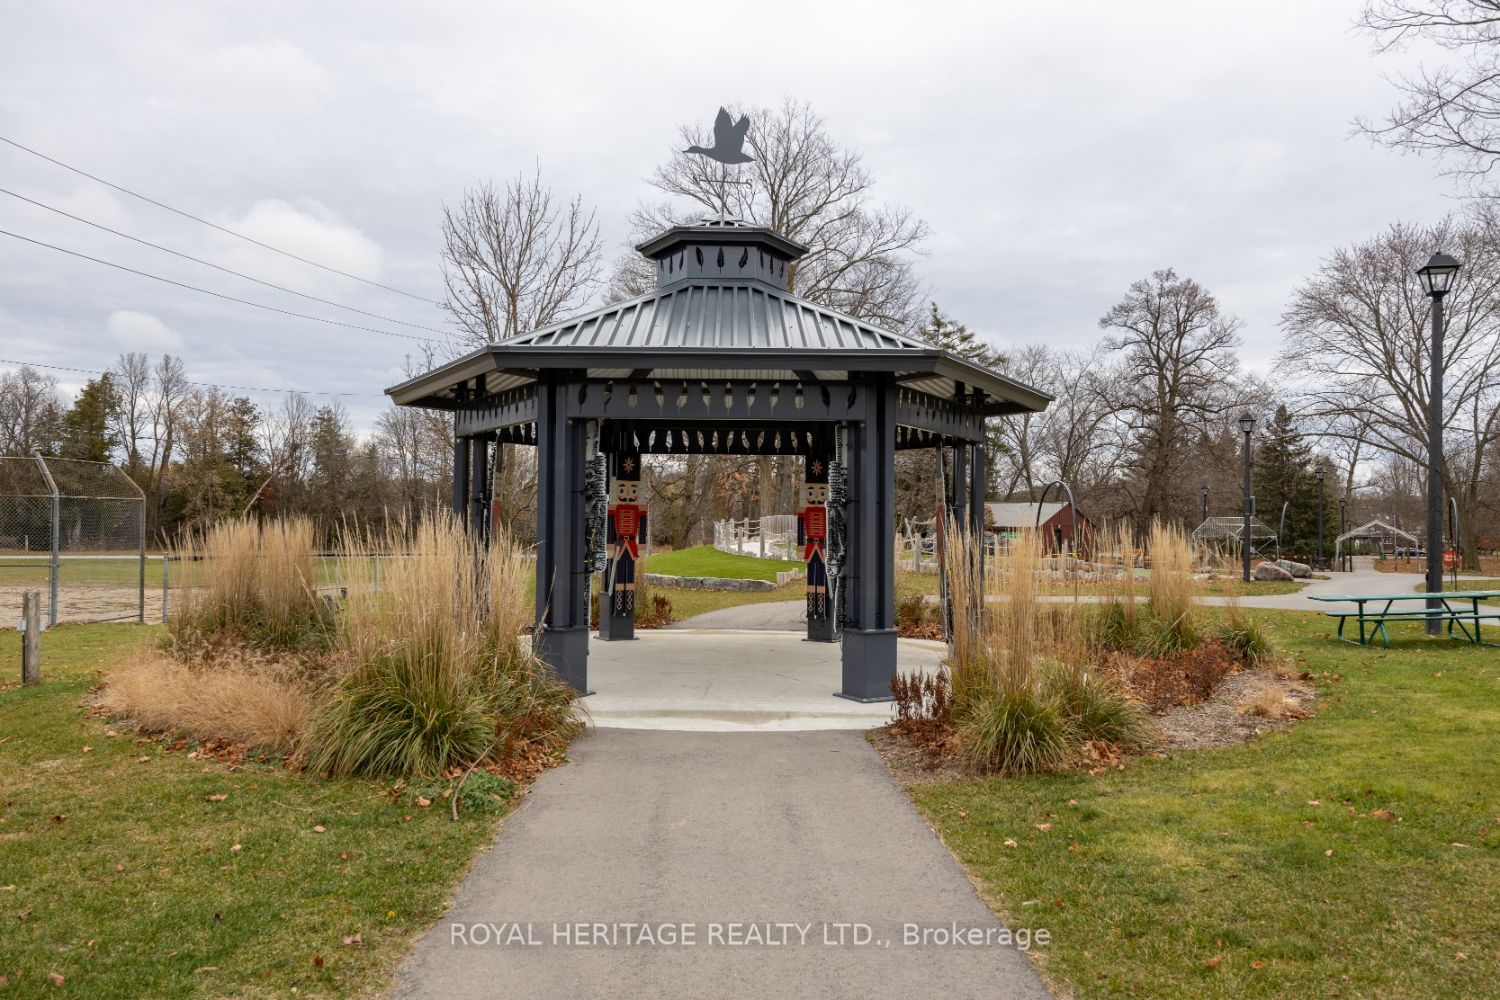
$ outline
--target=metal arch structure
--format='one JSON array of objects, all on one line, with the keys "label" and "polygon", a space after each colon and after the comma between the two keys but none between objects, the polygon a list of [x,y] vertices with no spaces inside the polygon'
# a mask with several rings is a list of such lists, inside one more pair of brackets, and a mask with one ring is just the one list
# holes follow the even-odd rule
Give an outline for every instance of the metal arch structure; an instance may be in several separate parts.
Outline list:
[{"label": "metal arch structure", "polygon": [[1075,548],[1082,552],[1078,530],[1078,509],[1070,487],[1064,480],[1058,479],[1049,483],[1044,487],[1040,498],[1037,502],[1034,530],[1039,532],[1041,524],[1043,510],[1048,496],[1054,486],[1061,487],[1067,496],[1070,514],[1072,533],[1070,541]]},{"label": "metal arch structure", "polygon": [[[802,299],[789,291],[789,269],[807,248],[768,229],[730,220],[709,220],[699,225],[673,227],[636,247],[657,270],[657,288],[646,294],[483,347],[386,391],[397,404],[449,411],[455,429],[453,506],[477,536],[488,535],[493,517],[493,473],[503,442],[537,448],[537,593],[552,595],[539,603],[536,646],[541,656],[579,692],[587,691],[590,562],[586,559],[583,473],[594,447],[610,455],[694,454],[802,456],[809,486],[825,484],[828,464],[839,459],[848,485],[843,560],[826,586],[836,594],[840,628],[809,627],[809,639],[840,637],[843,697],[887,701],[896,664],[894,601],[894,461],[897,450],[930,449],[954,469],[954,515],[978,534],[983,531],[986,417],[1044,410],[1051,396],[957,355]],[[813,511],[807,522],[820,531],[835,526],[825,512]]]},{"label": "metal arch structure", "polygon": [[1346,541],[1360,538],[1381,540],[1389,538],[1394,542],[1397,537],[1404,538],[1415,546],[1421,543],[1416,535],[1395,527],[1377,519],[1370,521],[1359,527],[1340,534],[1335,540],[1335,561],[1339,558],[1342,544]]}]

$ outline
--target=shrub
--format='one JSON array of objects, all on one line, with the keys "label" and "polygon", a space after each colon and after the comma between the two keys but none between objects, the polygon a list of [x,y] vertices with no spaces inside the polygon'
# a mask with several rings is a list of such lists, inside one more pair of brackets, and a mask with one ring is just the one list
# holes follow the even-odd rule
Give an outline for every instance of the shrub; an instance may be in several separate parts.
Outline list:
[{"label": "shrub", "polygon": [[1223,616],[1214,630],[1214,637],[1224,645],[1238,654],[1250,665],[1257,666],[1271,662],[1276,656],[1276,650],[1267,630],[1261,621],[1248,615],[1234,596],[1226,601]]},{"label": "shrub", "polygon": [[896,723],[934,723],[945,727],[952,719],[952,703],[947,672],[941,670],[931,674],[916,672],[905,674],[897,672],[891,680]]},{"label": "shrub", "polygon": [[219,645],[240,645],[263,651],[326,650],[332,643],[337,619],[332,605],[317,594],[312,522],[304,517],[262,524],[247,520],[227,520],[191,534],[171,550],[180,570],[171,603],[174,613],[168,628],[172,643],[189,654]]},{"label": "shrub", "polygon": [[1074,745],[1075,737],[1057,697],[1040,691],[1036,684],[1027,684],[1017,687],[998,687],[980,693],[965,706],[957,728],[964,753],[972,763],[988,770],[1007,772],[1029,772],[1056,768],[1066,761]]},{"label": "shrub", "polygon": [[1155,733],[1139,705],[1132,700],[1117,680],[1097,670],[1053,664],[1042,674],[1044,692],[1055,697],[1077,741],[1103,741],[1130,750],[1139,750],[1156,743]]},{"label": "shrub", "polygon": [[[523,556],[504,536],[486,551],[474,545],[454,517],[434,516],[410,531],[397,524],[375,538],[346,533],[343,548],[351,553],[345,641],[349,659],[348,671],[321,697],[305,744],[309,767],[328,773],[413,776],[438,774],[447,768],[486,759],[507,761],[532,746],[548,753],[557,749],[581,727],[572,690],[548,671],[520,636],[526,617]],[[372,551],[404,551],[404,556],[386,561],[379,589],[374,584]]]},{"label": "shrub", "polygon": [[99,705],[110,713],[129,717],[142,729],[149,732],[181,732],[201,740],[223,740],[253,748],[266,748],[285,753],[293,750],[306,725],[311,703],[303,685],[271,665],[249,661],[225,661],[193,667],[158,654],[130,662],[113,672],[100,694]]}]

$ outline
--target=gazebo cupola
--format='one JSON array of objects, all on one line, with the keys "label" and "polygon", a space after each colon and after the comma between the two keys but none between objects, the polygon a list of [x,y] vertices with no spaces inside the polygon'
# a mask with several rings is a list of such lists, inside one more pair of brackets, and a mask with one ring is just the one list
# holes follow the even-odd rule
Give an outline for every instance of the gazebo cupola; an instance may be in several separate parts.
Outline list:
[{"label": "gazebo cupola", "polygon": [[895,453],[899,449],[934,449],[943,463],[950,516],[977,533],[983,529],[985,417],[1044,410],[1049,395],[903,332],[890,331],[793,294],[795,267],[808,249],[769,229],[728,219],[668,229],[636,248],[656,266],[657,287],[645,294],[494,343],[388,390],[397,404],[447,410],[454,415],[454,506],[480,538],[510,512],[495,510],[493,485],[503,442],[536,447],[538,650],[563,679],[586,692],[591,573],[603,573],[600,639],[633,637],[633,548],[649,522],[638,495],[642,456],[653,454],[787,455],[804,459],[808,638],[841,642],[842,697],[886,700],[898,659],[894,610]]},{"label": "gazebo cupola", "polygon": [[788,266],[806,254],[807,248],[766,228],[747,225],[739,220],[707,220],[696,226],[675,226],[652,239],[637,245],[636,250],[657,263],[657,288],[695,282],[758,282],[780,291],[788,289]]}]

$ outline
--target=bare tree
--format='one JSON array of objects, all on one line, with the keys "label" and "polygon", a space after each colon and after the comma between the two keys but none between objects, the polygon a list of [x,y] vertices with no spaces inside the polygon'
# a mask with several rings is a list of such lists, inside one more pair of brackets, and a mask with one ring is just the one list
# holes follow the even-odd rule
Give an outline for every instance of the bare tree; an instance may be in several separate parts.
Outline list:
[{"label": "bare tree", "polygon": [[493,342],[548,324],[581,305],[598,284],[603,249],[593,211],[585,208],[579,196],[563,204],[542,181],[540,167],[529,177],[520,174],[499,191],[488,181],[466,190],[456,210],[444,205],[442,266],[447,292],[445,307],[462,331],[461,346],[467,348]]},{"label": "bare tree", "polygon": [[29,366],[24,366],[0,375],[0,455],[30,455],[33,451],[52,452],[58,445],[62,429],[63,408],[55,379]]},{"label": "bare tree", "polygon": [[1461,57],[1461,65],[1423,69],[1395,80],[1402,99],[1381,121],[1357,120],[1359,130],[1386,147],[1448,155],[1458,164],[1453,172],[1474,182],[1487,176],[1500,157],[1500,0],[1369,0],[1359,19],[1360,26],[1374,35],[1379,53],[1399,49],[1415,39],[1430,42]]},{"label": "bare tree", "polygon": [[[1443,426],[1465,468],[1461,479],[1452,459],[1444,468],[1445,487],[1467,515],[1475,510],[1500,429],[1500,217],[1491,208],[1481,208],[1464,217],[1450,217],[1429,228],[1396,223],[1372,241],[1335,251],[1314,276],[1298,289],[1282,319],[1287,335],[1277,368],[1303,386],[1308,408],[1328,421],[1329,435],[1357,436],[1388,456],[1399,457],[1419,467],[1427,462],[1426,431],[1430,382],[1430,303],[1414,272],[1439,246],[1463,260],[1462,278],[1445,302]],[[1477,525],[1466,515],[1465,549],[1476,555]]]},{"label": "bare tree", "polygon": [[[911,259],[928,235],[928,226],[905,207],[874,203],[872,192],[874,181],[860,154],[838,145],[810,106],[787,98],[776,108],[731,109],[734,118],[746,113],[751,122],[745,143],[754,159],[736,178],[706,158],[677,151],[653,173],[651,184],[669,197],[667,201],[639,206],[629,219],[636,240],[643,240],[671,226],[725,210],[732,215],[768,228],[810,247],[808,254],[787,270],[792,292],[852,316],[899,330],[911,329],[920,319],[921,292]],[[615,300],[643,294],[655,286],[655,270],[632,252],[617,264],[610,292]],[[683,126],[681,148],[710,143],[706,126]]]},{"label": "bare tree", "polygon": [[1222,313],[1215,298],[1196,282],[1165,269],[1131,285],[1126,297],[1100,319],[1100,327],[1114,332],[1104,339],[1104,348],[1119,355],[1119,376],[1112,401],[1130,434],[1131,465],[1140,486],[1136,507],[1137,518],[1143,528],[1152,518],[1178,507],[1188,491],[1182,474],[1192,428],[1202,428],[1225,410],[1227,388],[1237,374],[1238,319]]}]

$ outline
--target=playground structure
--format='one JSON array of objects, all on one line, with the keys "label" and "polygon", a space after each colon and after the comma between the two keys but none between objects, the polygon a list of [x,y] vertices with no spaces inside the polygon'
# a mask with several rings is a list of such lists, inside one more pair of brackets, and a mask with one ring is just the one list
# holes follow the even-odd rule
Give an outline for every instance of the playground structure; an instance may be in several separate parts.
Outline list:
[{"label": "playground structure", "polygon": [[[1209,517],[1193,530],[1191,538],[1198,553],[1201,564],[1206,568],[1226,566],[1242,558],[1243,549],[1244,519],[1240,517]],[[1250,520],[1250,535],[1249,542],[1251,555],[1265,557],[1260,542],[1280,543],[1277,531],[1253,516]]]}]

